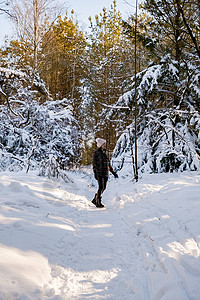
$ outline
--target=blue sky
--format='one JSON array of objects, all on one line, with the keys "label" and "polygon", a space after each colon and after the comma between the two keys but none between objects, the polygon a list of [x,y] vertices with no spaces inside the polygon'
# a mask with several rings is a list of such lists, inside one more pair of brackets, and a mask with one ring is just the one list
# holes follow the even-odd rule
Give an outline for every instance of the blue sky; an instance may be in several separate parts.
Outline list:
[{"label": "blue sky", "polygon": [[[101,12],[103,7],[105,7],[109,9],[111,5],[113,2],[113,0],[68,0],[65,4],[69,7],[69,11],[73,8],[79,21],[80,25],[85,25],[85,30],[89,24],[88,18],[90,15],[93,19],[95,15],[100,13]],[[125,18],[129,15],[134,12],[135,0],[117,0],[117,6],[118,10],[120,10],[124,18]],[[2,15],[0,15],[0,45],[4,39],[5,35],[7,35],[11,36],[12,34],[12,27],[9,21]],[[126,4],[128,3],[132,4],[130,5]]]},{"label": "blue sky", "polygon": [[[69,0],[68,2],[70,7],[74,9],[77,14],[78,18],[78,19],[82,20],[86,23],[89,24],[88,19],[89,15],[93,17],[101,12],[103,7],[110,8],[110,7],[113,2],[113,0]],[[133,7],[132,7],[126,3],[129,3],[132,5],[135,5],[135,0],[126,0],[128,1],[121,0],[117,0],[117,8],[122,12],[123,16],[127,16],[129,13],[133,11]]]}]

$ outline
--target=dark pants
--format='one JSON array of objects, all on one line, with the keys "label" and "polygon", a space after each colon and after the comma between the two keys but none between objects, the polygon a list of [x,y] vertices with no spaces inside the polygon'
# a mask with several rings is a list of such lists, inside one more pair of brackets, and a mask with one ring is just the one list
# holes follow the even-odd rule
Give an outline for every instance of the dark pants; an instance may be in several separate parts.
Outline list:
[{"label": "dark pants", "polygon": [[101,203],[102,194],[106,188],[107,187],[108,177],[99,177],[98,180],[98,190],[95,196],[96,200],[97,205],[98,204],[102,204]]}]

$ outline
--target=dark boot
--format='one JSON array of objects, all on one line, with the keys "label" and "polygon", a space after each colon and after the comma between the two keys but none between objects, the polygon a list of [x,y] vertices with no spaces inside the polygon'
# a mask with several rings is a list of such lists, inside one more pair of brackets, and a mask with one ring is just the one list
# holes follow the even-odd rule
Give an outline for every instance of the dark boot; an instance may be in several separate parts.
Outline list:
[{"label": "dark boot", "polygon": [[96,193],[94,198],[91,202],[96,206],[97,206],[97,200],[96,202],[97,198],[97,194]]},{"label": "dark boot", "polygon": [[99,197],[99,200],[97,197],[97,202],[96,207],[101,208],[105,207],[104,206],[101,202],[102,197]]},{"label": "dark boot", "polygon": [[100,204],[97,204],[96,207],[101,208],[105,207],[104,206],[101,202]]}]

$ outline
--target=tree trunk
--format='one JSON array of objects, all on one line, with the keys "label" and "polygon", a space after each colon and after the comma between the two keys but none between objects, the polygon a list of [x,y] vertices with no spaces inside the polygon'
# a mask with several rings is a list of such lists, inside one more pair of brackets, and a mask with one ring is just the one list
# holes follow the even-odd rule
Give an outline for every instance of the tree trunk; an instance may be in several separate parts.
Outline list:
[{"label": "tree trunk", "polygon": [[33,57],[34,55],[33,66],[32,83],[32,87],[33,89],[35,75],[37,70],[38,64],[38,0],[33,0],[34,17],[34,50]]}]

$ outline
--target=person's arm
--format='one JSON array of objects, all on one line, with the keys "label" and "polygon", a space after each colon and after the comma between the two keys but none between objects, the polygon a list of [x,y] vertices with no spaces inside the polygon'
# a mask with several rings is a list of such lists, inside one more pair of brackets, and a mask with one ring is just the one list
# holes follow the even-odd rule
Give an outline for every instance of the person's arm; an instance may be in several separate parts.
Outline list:
[{"label": "person's arm", "polygon": [[98,157],[97,153],[94,153],[93,156],[93,170],[95,179],[98,180]]},{"label": "person's arm", "polygon": [[113,169],[110,163],[109,164],[109,168],[110,172],[114,175],[115,178],[118,178],[118,175],[117,174]]}]

